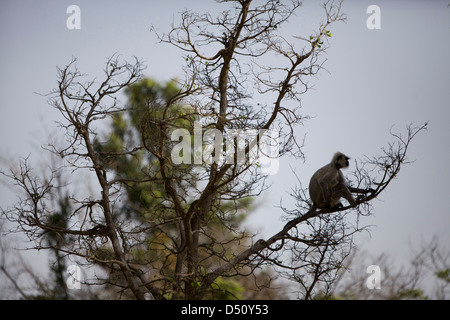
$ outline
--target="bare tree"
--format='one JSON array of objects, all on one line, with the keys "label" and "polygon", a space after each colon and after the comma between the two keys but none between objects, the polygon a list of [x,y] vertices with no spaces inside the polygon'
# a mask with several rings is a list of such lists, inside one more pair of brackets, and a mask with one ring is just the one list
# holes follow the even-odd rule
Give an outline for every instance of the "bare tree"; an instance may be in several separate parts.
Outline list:
[{"label": "bare tree", "polygon": [[[328,1],[323,5],[325,18],[316,32],[305,38],[296,35],[294,43],[278,31],[302,4],[298,1],[284,2],[274,0],[260,1],[223,1],[232,7],[214,18],[210,13],[200,14],[189,11],[182,12],[180,24],[166,34],[157,34],[161,41],[180,48],[186,54],[185,79],[178,84],[180,88],[168,95],[152,95],[136,110],[140,117],[139,144],[122,146],[120,150],[99,150],[94,143],[101,140],[97,122],[129,110],[117,100],[117,94],[135,83],[142,75],[143,65],[137,59],[134,64],[121,63],[116,55],[106,62],[103,81],[83,81],[75,60],[58,70],[58,87],[50,93],[50,104],[60,111],[65,121],[59,124],[65,132],[65,146],[49,145],[46,149],[63,158],[65,165],[59,168],[52,168],[46,178],[37,178],[26,159],[16,168],[5,174],[23,191],[23,196],[13,208],[1,209],[4,215],[41,248],[56,247],[43,244],[40,240],[45,232],[57,233],[66,240],[65,245],[58,244],[57,251],[83,258],[88,262],[104,266],[109,271],[109,277],[97,283],[115,286],[126,296],[142,299],[148,296],[158,299],[199,299],[221,289],[220,279],[238,276],[253,275],[265,265],[276,266],[282,275],[299,283],[302,289],[300,298],[314,298],[320,292],[328,293],[345,258],[353,248],[352,235],[366,228],[359,225],[359,217],[371,214],[370,201],[383,192],[407,161],[406,152],[413,137],[427,126],[408,127],[406,137],[393,133],[396,142],[388,145],[381,155],[358,162],[352,180],[353,187],[364,191],[365,195],[357,199],[358,207],[319,211],[312,207],[301,185],[293,194],[299,206],[291,211],[285,208],[287,223],[279,232],[265,240],[257,240],[234,224],[234,218],[242,209],[242,200],[257,195],[266,188],[265,181],[267,175],[250,155],[268,129],[279,132],[277,157],[289,154],[302,158],[302,142],[296,139],[293,128],[306,118],[299,110],[300,96],[308,90],[308,77],[317,74],[322,67],[321,53],[326,50],[331,24],[346,20],[341,11],[341,2]],[[69,168],[74,173],[85,171],[92,173],[97,190],[83,197],[74,193],[70,198],[72,209],[67,226],[63,227],[54,224],[48,219],[56,209],[50,205],[51,194],[60,188],[55,179],[57,172]],[[221,146],[210,154],[220,160],[222,150],[231,161],[208,161],[183,149],[183,156],[195,161],[178,164],[171,155],[178,141],[172,141],[172,133],[178,129],[186,129],[196,145],[196,134],[201,134],[200,145],[209,142],[205,137],[207,129],[215,129],[214,142]],[[122,213],[120,204],[124,190],[151,183],[163,186],[164,192],[152,192],[155,202],[144,211],[139,219],[130,219]],[[118,175],[111,165],[111,159],[141,157],[144,152],[148,157],[138,177]],[[259,132],[241,144],[235,131]],[[242,160],[236,156],[239,150],[246,155]],[[222,140],[235,142],[224,146]]]},{"label": "bare tree", "polygon": [[[9,282],[13,287],[20,297],[27,299],[30,297],[27,294],[22,288],[18,281],[19,277],[23,270],[17,270],[15,263],[9,256],[12,248],[8,248],[4,241],[6,238],[6,232],[4,231],[4,227],[5,221],[1,221],[0,224],[0,274],[4,275]],[[2,299],[6,298],[8,293],[13,290],[8,290],[2,285],[2,293],[6,295],[1,297]],[[14,268],[16,269],[14,273],[9,270]]]},{"label": "bare tree", "polygon": [[[437,236],[429,241],[423,241],[419,248],[412,248],[412,256],[409,262],[405,265],[401,265],[390,256],[386,254],[382,254],[376,257],[370,257],[366,251],[354,251],[351,255],[344,263],[345,266],[339,276],[339,280],[334,283],[332,291],[330,293],[330,297],[337,299],[387,299],[391,300],[410,299],[448,299],[449,291],[449,252],[444,243]],[[366,268],[373,263],[380,267],[380,289],[368,289],[366,282],[369,275],[366,272]]]}]

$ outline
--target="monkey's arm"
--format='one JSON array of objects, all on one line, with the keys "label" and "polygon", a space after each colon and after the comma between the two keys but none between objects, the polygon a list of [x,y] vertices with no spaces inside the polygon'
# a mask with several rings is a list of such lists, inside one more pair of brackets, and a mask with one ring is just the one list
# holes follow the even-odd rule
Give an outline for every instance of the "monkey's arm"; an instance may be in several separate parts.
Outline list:
[{"label": "monkey's arm", "polygon": [[337,196],[343,197],[349,202],[352,207],[356,207],[356,201],[351,192],[349,189],[349,186],[347,186],[345,179],[341,171],[340,170],[337,178],[338,182],[336,188],[337,189],[333,192],[337,194]]},{"label": "monkey's arm", "polygon": [[375,190],[371,188],[365,189],[356,188],[352,187],[348,187],[349,191],[353,193],[357,193],[361,194],[357,197],[357,201],[360,202],[366,200],[368,196],[366,195],[370,193],[369,197],[376,192],[375,191]]},{"label": "monkey's arm", "polygon": [[342,186],[342,196],[349,202],[352,207],[355,207],[356,205],[356,201],[353,196],[351,192],[348,187],[344,184]]},{"label": "monkey's arm", "polygon": [[374,193],[375,191],[375,190],[371,188],[367,189],[364,189],[356,188],[348,186],[349,191],[353,193],[362,193],[360,194]]},{"label": "monkey's arm", "polygon": [[331,192],[329,186],[326,182],[327,181],[319,181],[319,183],[321,191],[321,197],[322,205],[329,205],[331,194]]}]

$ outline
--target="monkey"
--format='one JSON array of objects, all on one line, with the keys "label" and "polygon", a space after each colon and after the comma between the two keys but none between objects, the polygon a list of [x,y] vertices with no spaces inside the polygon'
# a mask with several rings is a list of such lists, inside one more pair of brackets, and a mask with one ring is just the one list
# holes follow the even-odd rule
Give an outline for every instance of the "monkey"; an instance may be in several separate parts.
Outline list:
[{"label": "monkey", "polygon": [[[314,206],[318,208],[337,209],[344,207],[340,201],[341,197],[345,198],[349,202],[351,207],[355,207],[357,205],[356,201],[351,192],[346,184],[342,171],[340,169],[349,167],[349,157],[338,151],[333,157],[331,162],[315,172],[311,178],[309,186],[309,194]],[[366,190],[362,190],[353,188],[356,192],[365,191],[362,193],[366,193]]]}]

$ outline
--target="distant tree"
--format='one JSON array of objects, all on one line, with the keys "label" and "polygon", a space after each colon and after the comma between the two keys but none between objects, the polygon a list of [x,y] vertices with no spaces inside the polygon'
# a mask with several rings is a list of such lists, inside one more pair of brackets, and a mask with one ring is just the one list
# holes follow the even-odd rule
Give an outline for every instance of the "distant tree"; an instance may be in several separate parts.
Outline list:
[{"label": "distant tree", "polygon": [[[413,299],[418,300],[436,299],[443,300],[449,299],[450,291],[450,280],[449,276],[450,264],[450,252],[446,246],[437,236],[430,241],[422,243],[420,248],[413,248],[410,262],[405,265],[398,265],[394,258],[386,254],[382,254],[376,257],[370,257],[366,251],[355,251],[345,262],[342,271],[333,287],[330,297],[336,299],[358,299],[409,300]],[[367,266],[375,263],[381,268],[380,288],[369,290],[366,283],[369,276],[366,272]]]},{"label": "distant tree", "polygon": [[[231,8],[216,16],[185,11],[181,13],[181,22],[166,34],[157,34],[161,41],[181,49],[185,54],[184,80],[161,87],[142,79],[143,64],[137,59],[133,64],[122,62],[116,55],[107,60],[102,81],[86,81],[73,60],[58,71],[58,87],[49,94],[49,102],[63,115],[64,146],[50,145],[45,148],[64,160],[64,166],[51,169],[47,177],[36,176],[27,160],[21,161],[19,167],[3,173],[23,191],[17,205],[2,210],[3,216],[10,220],[40,248],[49,248],[42,244],[43,234],[50,232],[60,235],[65,243],[53,243],[50,247],[69,256],[75,256],[90,264],[101,265],[108,273],[106,278],[88,279],[87,284],[108,284],[117,289],[120,298],[199,299],[229,297],[244,298],[242,277],[250,275],[260,279],[266,266],[276,267],[279,274],[300,285],[299,298],[311,299],[319,295],[328,296],[343,262],[353,248],[353,234],[366,228],[360,225],[359,217],[371,214],[370,202],[386,189],[407,161],[407,149],[413,137],[427,126],[408,126],[406,136],[394,133],[395,142],[388,145],[379,156],[367,157],[356,164],[351,183],[357,188],[374,189],[368,196],[357,198],[357,208],[344,207],[333,210],[313,208],[300,184],[293,194],[299,205],[294,209],[285,209],[287,222],[281,230],[269,238],[257,240],[241,228],[240,221],[251,203],[249,199],[260,194],[267,187],[265,183],[268,173],[254,154],[255,148],[276,143],[276,159],[288,155],[303,158],[302,145],[294,134],[294,127],[305,119],[299,108],[300,97],[308,90],[308,77],[316,75],[322,67],[321,54],[326,50],[332,23],[345,20],[341,10],[341,2],[324,3],[325,18],[316,32],[305,38],[296,35],[293,43],[279,31],[300,6],[301,1],[224,1]],[[88,189],[71,190],[69,220],[63,225],[51,218],[58,209],[50,201],[56,191],[68,187],[57,183],[54,176],[67,169],[74,174],[89,173],[92,181]],[[114,129],[106,140],[99,123],[105,119],[112,119]],[[122,106],[117,97],[123,90],[129,94],[129,105]],[[205,157],[198,155],[212,145],[217,147]],[[246,142],[240,141],[238,129],[248,133]],[[270,286],[269,280],[255,286]],[[182,134],[173,140],[173,132]],[[178,164],[180,158],[189,160]]]},{"label": "distant tree", "polygon": [[[157,157],[143,149],[135,152],[131,158],[122,154],[122,150],[141,144],[141,136],[158,137],[160,132],[157,125],[162,117],[161,112],[172,97],[181,90],[173,80],[162,85],[151,79],[145,78],[125,89],[128,102],[126,112],[112,115],[112,130],[102,142],[100,137],[94,140],[95,150],[102,156],[108,167],[123,183],[124,195],[117,205],[119,214],[138,224],[152,223],[155,227],[143,231],[146,240],[154,246],[145,245],[132,251],[134,263],[150,266],[154,264],[154,270],[147,271],[155,276],[165,276],[174,280],[168,282],[168,287],[160,286],[165,298],[180,298],[180,293],[173,290],[175,278],[173,271],[176,267],[176,259],[169,258],[174,255],[170,248],[178,235],[174,221],[174,212],[161,204],[167,199],[165,186],[160,179],[148,179],[158,175],[160,169]],[[268,285],[273,279],[272,273],[267,270],[263,272],[254,272],[254,281],[246,281],[244,277],[222,278],[217,280],[213,289],[205,298],[224,299],[274,297],[283,297],[274,290],[267,291]],[[214,231],[216,239],[224,238],[216,243],[221,245],[223,250],[230,253],[238,249],[235,242],[227,236],[230,228],[238,228],[252,209],[252,197],[239,199],[235,204],[224,201],[217,205],[217,212],[237,211],[226,220],[221,220],[214,217],[204,221],[205,227]],[[193,112],[189,105],[172,105],[171,112],[176,113],[176,126],[192,130],[192,124],[198,117],[194,116],[186,117]],[[208,259],[207,253],[201,252],[202,259]],[[195,167],[185,166],[190,173]],[[242,245],[246,243],[246,236],[242,236]],[[150,114],[149,105],[153,106]],[[192,179],[189,184],[196,184]],[[143,121],[143,116],[149,117]]]}]

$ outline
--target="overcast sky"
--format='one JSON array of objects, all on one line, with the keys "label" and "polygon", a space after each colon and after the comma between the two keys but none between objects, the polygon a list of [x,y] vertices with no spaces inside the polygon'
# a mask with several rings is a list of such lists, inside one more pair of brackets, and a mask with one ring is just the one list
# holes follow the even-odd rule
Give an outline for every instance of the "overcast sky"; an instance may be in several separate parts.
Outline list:
[{"label": "overcast sky", "polygon": [[[373,225],[370,237],[360,235],[357,242],[374,256],[385,251],[402,259],[409,257],[409,244],[418,245],[423,239],[428,240],[434,235],[439,235],[444,244],[450,244],[450,212],[448,203],[450,174],[449,127],[450,113],[450,12],[449,1],[373,1],[354,0],[344,2],[344,10],[348,19],[347,23],[337,23],[331,27],[332,36],[325,66],[328,72],[323,71],[312,81],[316,86],[302,97],[303,113],[314,117],[296,131],[300,138],[307,132],[304,151],[307,159],[304,163],[287,158],[282,160],[279,173],[271,177],[272,188],[260,197],[260,207],[249,219],[250,227],[267,237],[280,230],[282,211],[276,207],[282,196],[284,206],[293,208],[295,202],[287,195],[297,182],[290,168],[295,168],[305,187],[315,170],[330,161],[334,152],[339,150],[354,158],[380,154],[380,149],[393,139],[389,135],[390,127],[402,132],[410,122],[420,125],[429,120],[429,130],[420,134],[412,143],[408,156],[416,162],[403,168],[399,176],[374,204],[374,217],[364,218],[363,223]],[[93,77],[100,76],[107,57],[119,52],[125,60],[135,56],[143,59],[147,67],[145,75],[163,81],[182,75],[183,53],[169,46],[157,44],[155,37],[150,31],[151,24],[165,32],[170,29],[170,24],[186,6],[196,11],[219,10],[226,6],[210,1],[132,1],[61,1],[1,0],[0,5],[0,121],[0,153],[14,159],[32,153],[32,159],[39,160],[39,146],[45,143],[49,133],[60,134],[53,122],[59,116],[47,103],[46,99],[34,92],[47,93],[56,86],[56,66],[63,66],[69,62],[72,56],[77,58],[79,69]],[[283,28],[288,32],[308,37],[324,17],[318,1],[306,1],[304,6]],[[77,4],[81,10],[81,30],[69,30],[66,25],[67,6]],[[381,30],[369,30],[365,24],[369,16],[365,10],[373,3],[381,8]],[[15,200],[9,188],[0,185],[0,206],[6,207]]]}]

